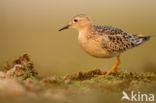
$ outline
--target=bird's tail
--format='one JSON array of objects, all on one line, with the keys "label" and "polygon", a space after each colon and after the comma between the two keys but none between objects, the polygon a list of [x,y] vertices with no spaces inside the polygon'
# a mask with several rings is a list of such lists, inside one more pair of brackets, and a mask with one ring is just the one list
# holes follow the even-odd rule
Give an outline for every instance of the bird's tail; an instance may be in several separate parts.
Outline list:
[{"label": "bird's tail", "polygon": [[132,37],[132,41],[130,41],[134,44],[133,47],[138,46],[149,40],[151,37],[150,35],[146,36],[140,35],[135,35]]},{"label": "bird's tail", "polygon": [[141,39],[142,43],[147,41],[152,37],[150,36],[139,36],[139,39]]}]

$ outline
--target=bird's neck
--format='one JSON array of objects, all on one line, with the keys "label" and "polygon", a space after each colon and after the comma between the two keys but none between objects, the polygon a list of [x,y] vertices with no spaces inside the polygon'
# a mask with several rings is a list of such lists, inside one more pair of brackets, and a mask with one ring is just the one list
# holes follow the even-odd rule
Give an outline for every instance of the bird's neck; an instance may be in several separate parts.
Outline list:
[{"label": "bird's neck", "polygon": [[79,35],[81,35],[85,36],[89,35],[92,29],[92,25],[87,25],[89,26],[85,26],[78,30],[79,31]]},{"label": "bird's neck", "polygon": [[91,32],[92,28],[92,26],[88,26],[88,27],[83,28],[79,30],[78,40],[81,42],[84,42],[88,40],[88,37],[92,36],[91,35],[92,30]]}]

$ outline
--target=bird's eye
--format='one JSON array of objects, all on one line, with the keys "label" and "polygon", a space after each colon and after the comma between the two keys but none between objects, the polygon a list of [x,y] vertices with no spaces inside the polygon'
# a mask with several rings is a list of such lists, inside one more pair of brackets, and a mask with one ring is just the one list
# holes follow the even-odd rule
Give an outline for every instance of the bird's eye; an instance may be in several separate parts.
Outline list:
[{"label": "bird's eye", "polygon": [[74,22],[78,22],[78,20],[76,19],[74,19]]}]

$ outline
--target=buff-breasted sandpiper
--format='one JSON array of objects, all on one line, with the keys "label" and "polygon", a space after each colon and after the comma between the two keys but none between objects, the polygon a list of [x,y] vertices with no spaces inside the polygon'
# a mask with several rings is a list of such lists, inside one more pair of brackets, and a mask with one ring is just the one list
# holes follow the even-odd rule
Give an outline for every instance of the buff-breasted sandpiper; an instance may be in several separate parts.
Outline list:
[{"label": "buff-breasted sandpiper", "polygon": [[120,29],[109,26],[99,26],[93,25],[92,21],[91,20],[88,16],[84,14],[79,14],[81,15],[77,15],[72,18],[68,25],[59,30],[60,31],[65,30],[63,29],[73,28],[77,30],[78,30],[79,34],[78,36],[78,40],[82,48],[89,54],[95,57],[102,58],[107,58],[116,57],[116,61],[115,63],[110,70],[107,71],[107,74],[117,73],[119,69],[118,68],[118,67],[120,63],[120,54],[129,49],[133,48],[142,44],[146,41],[150,39],[150,36],[135,35],[131,34],[128,33]]}]

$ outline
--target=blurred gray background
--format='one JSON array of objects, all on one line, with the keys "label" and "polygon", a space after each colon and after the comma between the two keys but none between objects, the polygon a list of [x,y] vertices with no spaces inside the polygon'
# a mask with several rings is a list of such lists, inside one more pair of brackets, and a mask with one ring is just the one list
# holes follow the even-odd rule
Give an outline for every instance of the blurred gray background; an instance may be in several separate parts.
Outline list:
[{"label": "blurred gray background", "polygon": [[[87,0],[76,0],[78,1],[70,0],[0,0],[0,67],[2,68],[6,61],[10,61],[27,52],[31,57],[35,65],[35,67],[41,75],[59,74],[74,73],[74,72],[91,70],[97,68],[105,70],[110,68],[114,62],[114,58],[110,59],[100,59],[94,58],[85,53],[80,47],[77,40],[78,32],[74,30],[68,30],[61,32],[57,32],[60,28],[67,24],[72,17],[78,14],[84,13],[90,16],[95,24],[100,25],[108,25],[120,28],[130,33],[139,34],[152,35],[156,35],[156,0],[93,0],[95,1]],[[156,60],[155,56],[156,50],[156,39],[154,36],[150,41],[134,49],[130,50],[121,55],[122,62],[121,69],[127,71],[131,71],[135,72],[146,71],[151,72],[156,71]]]}]

